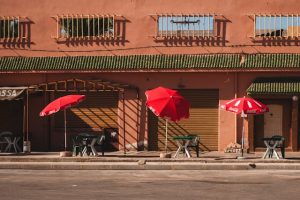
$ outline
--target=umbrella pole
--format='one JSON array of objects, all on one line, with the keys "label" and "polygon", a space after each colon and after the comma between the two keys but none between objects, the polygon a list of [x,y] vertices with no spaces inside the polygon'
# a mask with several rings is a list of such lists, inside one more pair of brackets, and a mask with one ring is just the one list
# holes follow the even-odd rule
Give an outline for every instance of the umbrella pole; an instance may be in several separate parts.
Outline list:
[{"label": "umbrella pole", "polygon": [[245,130],[244,125],[244,117],[242,118],[243,120],[242,133],[242,140],[241,144],[242,150],[241,148],[242,154],[241,156],[243,157],[244,143],[244,134]]},{"label": "umbrella pole", "polygon": [[29,124],[28,120],[29,116],[28,118],[29,112],[28,114],[29,106],[29,94],[28,89],[27,87],[27,91],[26,95],[27,93],[26,98],[26,140],[28,143],[29,139],[29,135],[28,128],[29,130],[28,124]]},{"label": "umbrella pole", "polygon": [[23,141],[25,141],[27,137],[26,134],[26,120],[25,122],[26,118],[26,105],[24,102],[23,107]]},{"label": "umbrella pole", "polygon": [[246,116],[247,118],[247,113],[246,115],[243,111],[241,114],[241,116],[243,121],[242,122],[242,130],[241,145],[241,156],[237,157],[238,159],[242,159],[246,158],[244,156],[244,145],[245,147],[244,140],[245,131],[244,122]]},{"label": "umbrella pole", "polygon": [[166,118],[166,134],[165,147],[165,153],[167,153],[167,147],[168,133],[168,121]]},{"label": "umbrella pole", "polygon": [[243,118],[242,125],[242,137],[241,146],[242,150],[241,148],[242,153],[241,158],[243,158],[244,153],[244,149],[245,143],[244,145],[245,141],[244,143],[245,138],[244,140],[245,130],[244,123],[246,116],[247,118],[247,113],[246,115],[243,111],[241,114],[242,120]]},{"label": "umbrella pole", "polygon": [[66,110],[64,110],[64,117],[65,131],[65,135],[64,133],[65,137],[65,152],[66,150],[67,145],[66,134]]}]

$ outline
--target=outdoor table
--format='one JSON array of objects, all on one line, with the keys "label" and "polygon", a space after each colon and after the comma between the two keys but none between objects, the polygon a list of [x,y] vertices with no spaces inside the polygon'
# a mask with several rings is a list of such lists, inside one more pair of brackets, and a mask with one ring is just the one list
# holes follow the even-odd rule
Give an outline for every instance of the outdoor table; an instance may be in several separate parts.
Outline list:
[{"label": "outdoor table", "polygon": [[91,149],[92,153],[94,156],[98,156],[98,153],[95,147],[95,145],[99,136],[94,134],[84,133],[80,133],[82,134],[79,134],[83,141],[82,141],[84,146],[82,154],[85,155],[85,154],[89,155],[90,153],[89,148]]},{"label": "outdoor table", "polygon": [[195,136],[183,135],[179,135],[181,136],[174,136],[173,139],[176,143],[178,146],[178,148],[174,156],[175,159],[183,149],[185,154],[189,159],[191,157],[190,153],[188,149],[188,146],[191,141],[195,139]]},{"label": "outdoor table", "polygon": [[273,153],[274,153],[276,158],[279,159],[280,159],[278,154],[276,150],[276,149],[282,140],[281,138],[275,137],[272,137],[268,138],[263,138],[264,144],[265,144],[267,148],[265,154],[264,152],[263,159],[264,159],[268,157],[268,158],[272,158],[273,157]]}]

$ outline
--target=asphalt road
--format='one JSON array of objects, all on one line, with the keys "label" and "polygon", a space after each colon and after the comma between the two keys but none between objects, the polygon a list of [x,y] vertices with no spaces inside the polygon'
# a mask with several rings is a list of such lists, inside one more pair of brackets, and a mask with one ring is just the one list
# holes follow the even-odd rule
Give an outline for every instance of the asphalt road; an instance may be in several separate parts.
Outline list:
[{"label": "asphalt road", "polygon": [[253,199],[257,200],[262,199],[299,199],[300,193],[300,171],[279,171],[253,170],[249,171],[245,170],[233,171],[222,170],[216,171],[188,171],[182,170],[162,171],[158,170],[154,171],[143,170],[141,171],[125,170],[121,171],[115,170],[96,171],[90,170],[86,171],[82,170],[71,171],[63,170],[56,171],[36,170],[0,170],[0,200],[7,200],[78,200],[129,199],[137,199],[141,200],[154,199],[182,200],[183,199],[231,199]]}]

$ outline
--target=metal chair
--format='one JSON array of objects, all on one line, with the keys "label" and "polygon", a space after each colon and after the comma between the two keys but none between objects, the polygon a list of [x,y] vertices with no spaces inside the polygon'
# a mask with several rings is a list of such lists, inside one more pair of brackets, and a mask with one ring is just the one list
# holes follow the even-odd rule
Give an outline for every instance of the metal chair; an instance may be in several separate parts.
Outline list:
[{"label": "metal chair", "polygon": [[13,134],[12,132],[8,131],[2,131],[0,134],[0,152],[2,152],[5,147],[5,150],[7,146],[8,148],[9,140],[8,142],[7,137],[11,137]]},{"label": "metal chair", "polygon": [[73,156],[77,156],[79,154],[81,157],[83,154],[83,150],[84,146],[82,141],[82,137],[77,135],[73,136],[72,135],[73,151]]},{"label": "metal chair", "polygon": [[189,143],[190,144],[186,147],[194,149],[196,152],[197,157],[199,157],[200,145],[200,140],[199,135],[195,134],[192,134],[188,136],[192,136],[195,138]]},{"label": "metal chair", "polygon": [[90,138],[85,141],[86,143],[83,150],[83,154],[85,154],[85,152],[88,156],[92,153],[93,156],[98,156],[97,149],[96,151],[95,146],[98,140],[99,136],[95,138]]},{"label": "metal chair", "polygon": [[105,138],[105,134],[102,134],[98,136],[96,144],[98,145],[96,146],[100,146],[102,154],[102,156],[104,156],[104,152]]},{"label": "metal chair", "polygon": [[285,159],[285,138],[283,136],[279,135],[275,135],[271,137],[273,138],[271,139],[278,140],[280,141],[276,148],[279,148],[283,159],[284,157]]}]

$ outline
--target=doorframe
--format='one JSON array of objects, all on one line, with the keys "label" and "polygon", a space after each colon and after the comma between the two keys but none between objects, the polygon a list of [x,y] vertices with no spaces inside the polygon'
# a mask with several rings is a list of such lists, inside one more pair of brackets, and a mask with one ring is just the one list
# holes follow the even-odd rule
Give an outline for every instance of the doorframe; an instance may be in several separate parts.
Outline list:
[{"label": "doorframe", "polygon": [[[263,95],[251,96],[254,98],[259,100],[263,102],[265,100],[290,100],[291,104],[291,110],[290,114],[291,118],[291,124],[289,132],[289,135],[290,145],[286,147],[288,151],[298,151],[299,145],[299,135],[300,133],[298,133],[299,127],[299,102],[298,98],[293,98],[294,95],[281,95],[277,94],[279,95]],[[255,152],[253,151],[258,151],[262,150],[259,148],[255,148],[254,143],[254,117],[256,116],[249,115],[247,122],[246,121],[247,125],[246,127],[248,127],[246,131],[248,132],[249,144],[250,151]]]}]

